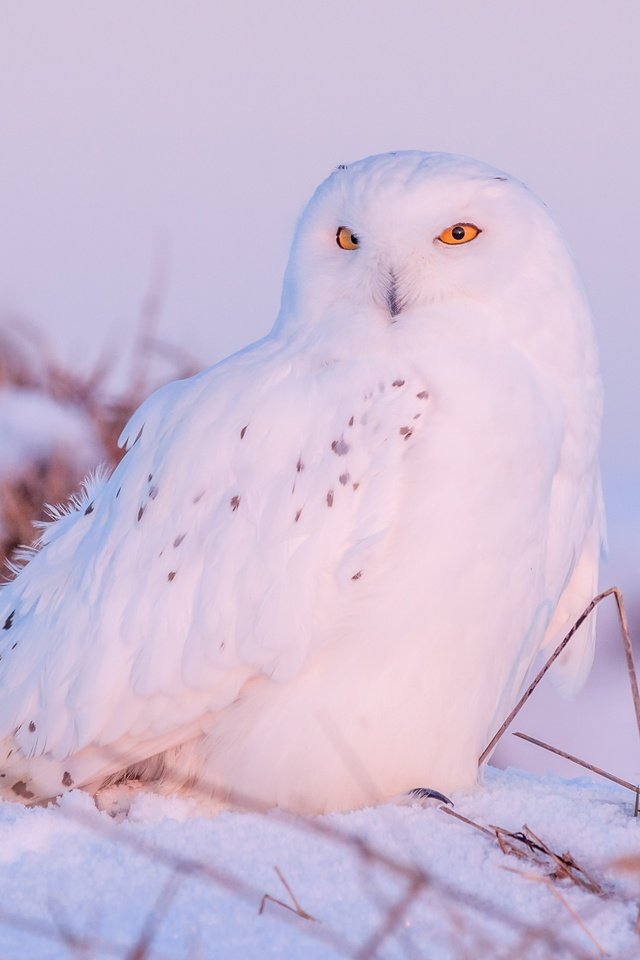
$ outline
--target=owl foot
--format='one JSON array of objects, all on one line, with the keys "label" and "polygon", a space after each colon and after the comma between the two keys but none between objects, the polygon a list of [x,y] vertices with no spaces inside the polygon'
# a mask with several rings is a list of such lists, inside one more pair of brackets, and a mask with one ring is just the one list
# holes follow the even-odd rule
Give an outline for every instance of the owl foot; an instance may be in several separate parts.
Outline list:
[{"label": "owl foot", "polygon": [[119,783],[104,787],[97,791],[94,797],[94,801],[98,810],[106,812],[117,821],[121,821],[127,818],[131,806],[136,795],[146,787],[139,781],[133,780]]},{"label": "owl foot", "polygon": [[454,807],[453,801],[439,791],[430,788],[420,787],[416,787],[407,792],[406,797],[411,801],[415,800],[422,801],[430,800],[431,799]]}]

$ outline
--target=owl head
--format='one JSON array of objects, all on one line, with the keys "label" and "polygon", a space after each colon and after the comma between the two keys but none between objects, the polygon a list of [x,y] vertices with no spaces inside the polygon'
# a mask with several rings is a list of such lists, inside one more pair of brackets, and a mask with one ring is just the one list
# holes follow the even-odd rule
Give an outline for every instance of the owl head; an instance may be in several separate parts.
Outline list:
[{"label": "owl head", "polygon": [[[338,167],[318,189],[303,212],[297,228],[285,280],[279,327],[290,331],[362,324],[377,325],[400,324],[471,303],[496,308],[507,305],[514,320],[514,303],[526,315],[529,306],[540,314],[554,301],[582,297],[570,255],[546,208],[521,182],[479,161],[447,154],[411,151],[383,154]],[[559,311],[546,309],[554,317]]]}]

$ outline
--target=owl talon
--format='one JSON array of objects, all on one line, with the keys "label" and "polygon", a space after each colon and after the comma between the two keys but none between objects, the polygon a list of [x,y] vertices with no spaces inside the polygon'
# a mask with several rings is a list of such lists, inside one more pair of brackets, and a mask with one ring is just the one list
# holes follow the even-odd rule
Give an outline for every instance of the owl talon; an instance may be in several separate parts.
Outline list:
[{"label": "owl talon", "polygon": [[437,800],[447,805],[454,807],[454,804],[452,800],[440,792],[431,788],[417,787],[408,791],[407,796],[412,799],[421,800],[432,799]]}]

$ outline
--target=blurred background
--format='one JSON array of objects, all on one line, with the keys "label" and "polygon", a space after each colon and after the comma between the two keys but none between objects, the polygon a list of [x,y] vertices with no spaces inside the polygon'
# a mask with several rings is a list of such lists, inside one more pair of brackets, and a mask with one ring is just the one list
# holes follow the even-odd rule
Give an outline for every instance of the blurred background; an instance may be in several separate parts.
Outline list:
[{"label": "blurred background", "polygon": [[[454,5],[428,0],[325,0],[321,3],[233,0],[108,0],[4,3],[0,8],[0,533],[8,550],[30,536],[30,518],[40,513],[43,500],[59,501],[97,461],[115,457],[114,438],[128,414],[155,384],[212,363],[270,330],[278,308],[281,281],[295,218],[314,187],[339,163],[390,149],[446,150],[478,157],[521,178],[548,203],[569,240],[591,299],[601,352],[606,395],[603,464],[610,551],[601,582],[623,587],[635,634],[640,627],[640,449],[635,432],[640,412],[640,269],[637,173],[640,146],[636,50],[640,16],[637,1],[459,0]],[[545,681],[515,726],[637,782],[640,776],[639,742],[612,608],[602,612],[597,663],[586,690],[573,702],[561,702]],[[562,763],[532,746],[506,738],[495,760],[541,771]]]}]

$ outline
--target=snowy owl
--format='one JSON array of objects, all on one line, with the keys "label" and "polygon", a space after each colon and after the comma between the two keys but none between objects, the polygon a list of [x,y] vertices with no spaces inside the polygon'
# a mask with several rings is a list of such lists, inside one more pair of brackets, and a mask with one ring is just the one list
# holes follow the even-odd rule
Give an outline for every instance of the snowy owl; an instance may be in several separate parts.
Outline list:
[{"label": "snowy owl", "polygon": [[[105,785],[137,779],[160,791],[187,789],[310,813],[363,807],[423,786],[447,792],[475,784],[480,751],[516,700],[536,654],[559,638],[595,592],[602,523],[597,454],[602,394],[588,307],[564,242],[544,206],[517,180],[480,162],[456,156],[412,151],[386,154],[338,167],[315,192],[299,221],[285,278],[280,312],[271,335],[202,373],[158,390],[136,411],[121,438],[127,452],[111,475],[98,477],[44,529],[35,553],[0,594],[0,795],[35,802],[77,786],[96,792]],[[587,675],[593,652],[593,623],[585,625],[557,667],[559,685],[572,689]]]}]

